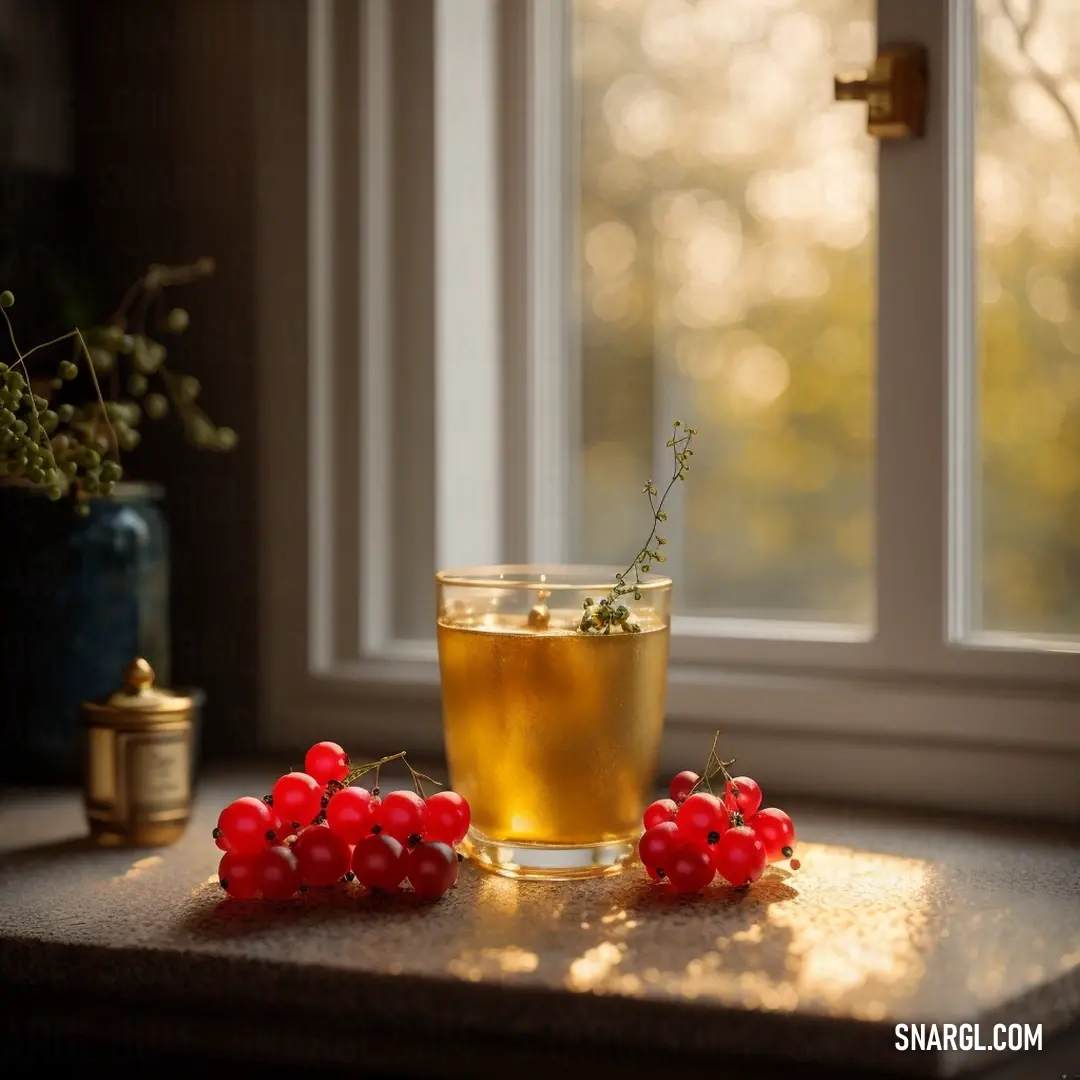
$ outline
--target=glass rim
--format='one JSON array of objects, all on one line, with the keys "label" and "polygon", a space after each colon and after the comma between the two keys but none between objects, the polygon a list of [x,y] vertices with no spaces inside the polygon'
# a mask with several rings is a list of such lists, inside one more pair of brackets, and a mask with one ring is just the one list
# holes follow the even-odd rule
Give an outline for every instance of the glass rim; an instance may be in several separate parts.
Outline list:
[{"label": "glass rim", "polygon": [[[537,564],[498,564],[436,571],[435,578],[440,585],[556,592],[592,592],[602,595],[610,590],[616,583],[615,575],[618,571],[592,565],[535,563]],[[637,591],[643,593],[669,589],[673,583],[670,577],[655,575],[650,572],[636,587],[631,586],[631,593]],[[569,581],[539,580],[548,576],[581,579]],[[525,580],[507,579],[505,575],[517,575]]]}]

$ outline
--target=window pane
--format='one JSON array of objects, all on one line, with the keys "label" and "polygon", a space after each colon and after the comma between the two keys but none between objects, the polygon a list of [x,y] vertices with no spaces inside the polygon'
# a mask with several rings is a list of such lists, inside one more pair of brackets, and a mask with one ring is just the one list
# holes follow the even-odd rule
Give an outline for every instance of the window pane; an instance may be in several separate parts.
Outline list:
[{"label": "window pane", "polygon": [[980,56],[975,166],[981,346],[979,391],[981,495],[981,628],[990,630],[1077,635],[1080,628],[1080,0],[1015,0],[1010,4],[980,1]]},{"label": "window pane", "polygon": [[580,121],[580,258],[582,355],[582,505],[575,557],[588,562],[629,561],[649,530],[649,511],[638,493],[646,478],[665,479],[651,458],[675,417],[698,428],[693,467],[671,516],[669,565],[678,576],[678,606],[685,613],[866,623],[872,620],[872,508],[876,183],[876,143],[865,134],[865,108],[832,102],[834,72],[868,66],[874,51],[873,0],[576,0],[575,59]]}]

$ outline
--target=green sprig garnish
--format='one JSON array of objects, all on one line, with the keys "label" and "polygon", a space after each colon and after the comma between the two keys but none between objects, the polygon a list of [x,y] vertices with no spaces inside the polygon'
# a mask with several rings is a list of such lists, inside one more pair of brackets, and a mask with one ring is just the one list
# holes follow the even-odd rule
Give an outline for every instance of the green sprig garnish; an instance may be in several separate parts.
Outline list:
[{"label": "green sprig garnish", "polygon": [[640,632],[640,627],[627,607],[618,600],[632,592],[635,600],[641,600],[642,577],[651,571],[653,563],[664,563],[667,557],[658,549],[667,543],[667,538],[658,534],[658,528],[668,517],[664,507],[668,496],[677,481],[683,481],[689,469],[689,459],[693,454],[690,444],[697,431],[676,420],[673,424],[673,435],[664,445],[673,451],[673,473],[661,496],[651,478],[641,490],[647,496],[652,514],[652,526],[648,537],[627,569],[617,574],[615,582],[608,594],[597,602],[590,596],[583,601],[583,614],[578,627],[581,632],[609,634],[614,625],[624,632],[635,633]]}]

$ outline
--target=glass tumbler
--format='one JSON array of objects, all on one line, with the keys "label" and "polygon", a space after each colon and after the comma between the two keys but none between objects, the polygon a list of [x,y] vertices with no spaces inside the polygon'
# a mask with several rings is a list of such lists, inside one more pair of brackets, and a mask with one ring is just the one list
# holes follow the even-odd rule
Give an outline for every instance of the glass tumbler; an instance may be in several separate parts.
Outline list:
[{"label": "glass tumbler", "polygon": [[640,601],[631,593],[615,601],[629,608],[633,633],[613,624],[608,632],[587,633],[580,629],[584,608],[609,595],[613,573],[586,567],[506,566],[441,571],[437,576],[437,633],[446,750],[452,786],[471,804],[471,826],[463,846],[482,867],[516,878],[567,879],[617,873],[635,852],[642,814],[655,782],[664,720],[670,625],[671,579],[651,575],[640,585]]}]

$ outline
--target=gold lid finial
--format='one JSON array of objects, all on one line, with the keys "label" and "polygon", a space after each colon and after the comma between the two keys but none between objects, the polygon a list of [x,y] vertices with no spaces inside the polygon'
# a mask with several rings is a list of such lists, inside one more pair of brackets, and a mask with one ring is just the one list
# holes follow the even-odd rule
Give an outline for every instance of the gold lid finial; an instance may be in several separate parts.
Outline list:
[{"label": "gold lid finial", "polygon": [[126,667],[123,674],[123,686],[129,693],[138,693],[153,686],[155,675],[151,666],[144,658],[136,657]]},{"label": "gold lid finial", "polygon": [[173,713],[185,711],[201,703],[202,691],[175,692],[155,685],[155,673],[149,662],[143,657],[135,657],[124,668],[121,687],[106,699],[83,703],[85,708],[92,712],[99,709],[154,713]]}]

